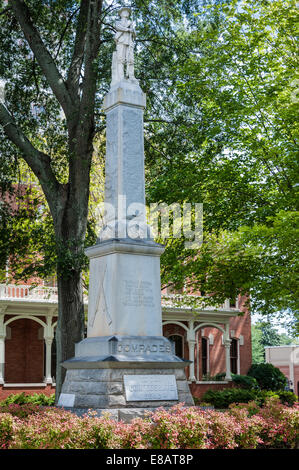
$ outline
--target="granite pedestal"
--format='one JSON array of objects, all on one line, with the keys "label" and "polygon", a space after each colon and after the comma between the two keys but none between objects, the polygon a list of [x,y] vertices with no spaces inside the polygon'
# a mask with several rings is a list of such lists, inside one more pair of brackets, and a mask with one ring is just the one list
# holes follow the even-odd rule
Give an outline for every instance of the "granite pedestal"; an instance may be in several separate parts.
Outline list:
[{"label": "granite pedestal", "polygon": [[109,411],[112,418],[128,420],[137,416],[143,416],[146,410],[152,410],[161,406],[168,408],[178,403],[193,406],[193,401],[186,378],[184,370],[188,362],[176,356],[168,339],[160,336],[145,337],[139,336],[115,336],[87,338],[76,345],[76,356],[63,364],[67,369],[66,375],[58,405],[81,414],[85,413],[89,409],[96,410],[98,414]]}]

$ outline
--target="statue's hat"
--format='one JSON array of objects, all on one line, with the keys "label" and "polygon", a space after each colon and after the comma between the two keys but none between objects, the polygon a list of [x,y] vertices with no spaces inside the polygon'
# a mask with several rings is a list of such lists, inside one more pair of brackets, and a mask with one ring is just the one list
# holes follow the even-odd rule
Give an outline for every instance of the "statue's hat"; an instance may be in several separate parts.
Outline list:
[{"label": "statue's hat", "polygon": [[122,7],[119,11],[119,16],[121,16],[123,11],[127,11],[130,15],[131,13],[131,9],[128,7]]}]

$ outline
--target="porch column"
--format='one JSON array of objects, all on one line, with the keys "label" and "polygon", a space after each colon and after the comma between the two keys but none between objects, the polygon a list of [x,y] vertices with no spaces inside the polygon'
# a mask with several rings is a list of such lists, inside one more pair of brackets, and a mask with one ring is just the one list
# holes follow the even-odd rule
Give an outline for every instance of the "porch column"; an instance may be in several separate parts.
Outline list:
[{"label": "porch column", "polygon": [[224,342],[225,349],[226,363],[226,373],[225,380],[227,380],[231,381],[232,379],[231,375],[230,356],[231,339],[226,339]]},{"label": "porch column", "polygon": [[5,345],[6,331],[6,327],[4,324],[4,314],[0,314],[0,384],[4,384],[4,375],[5,355]]},{"label": "porch column", "polygon": [[44,329],[44,339],[46,347],[46,354],[45,369],[46,367],[45,374],[45,383],[50,384],[52,384],[51,367],[51,358],[52,344],[54,336],[54,330],[52,324],[52,317],[48,317],[47,320],[47,325]]},{"label": "porch column", "polygon": [[226,323],[225,328],[224,343],[225,349],[226,369],[226,373],[225,380],[231,381],[232,380],[231,373],[230,356],[230,352],[231,342],[229,328],[229,323]]},{"label": "porch column", "polygon": [[46,337],[45,339],[44,337],[46,348],[46,359],[45,363],[46,367],[45,374],[45,381],[47,384],[51,384],[52,383],[51,368],[51,353],[53,337]]},{"label": "porch column", "polygon": [[188,380],[192,382],[196,382],[195,373],[194,361],[195,353],[194,355],[195,349],[196,341],[194,329],[194,323],[191,319],[188,323],[189,328],[187,332],[187,339],[189,351],[189,360],[192,361],[189,366],[189,376]]}]

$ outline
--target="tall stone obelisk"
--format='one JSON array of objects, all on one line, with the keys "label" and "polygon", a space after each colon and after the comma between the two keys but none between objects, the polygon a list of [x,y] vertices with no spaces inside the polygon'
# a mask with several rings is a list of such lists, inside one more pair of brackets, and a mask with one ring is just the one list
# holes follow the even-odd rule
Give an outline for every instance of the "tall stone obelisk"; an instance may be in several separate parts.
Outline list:
[{"label": "tall stone obelisk", "polygon": [[63,363],[67,371],[58,404],[67,408],[82,409],[114,410],[120,420],[128,414],[135,416],[142,414],[142,410],[162,406],[171,406],[179,402],[192,406],[193,402],[183,369],[189,364],[175,355],[170,342],[162,336],[161,292],[160,277],[160,256],[164,250],[163,246],[152,241],[150,228],[146,223],[144,173],[143,114],[147,99],[134,75],[133,39],[135,35],[128,8],[121,8],[120,21],[116,23],[116,50],[113,54],[111,87],[103,102],[107,120],[105,184],[105,224],[100,233],[96,244],[85,251],[90,260],[90,276],[87,338],[76,345],[75,357]]}]

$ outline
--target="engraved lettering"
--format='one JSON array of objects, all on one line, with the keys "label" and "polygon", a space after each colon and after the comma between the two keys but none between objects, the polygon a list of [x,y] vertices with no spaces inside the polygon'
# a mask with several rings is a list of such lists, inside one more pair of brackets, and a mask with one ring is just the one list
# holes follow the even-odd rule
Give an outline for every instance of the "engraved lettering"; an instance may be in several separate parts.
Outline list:
[{"label": "engraved lettering", "polygon": [[124,376],[124,382],[126,395],[126,399],[129,401],[156,400],[178,400],[176,381],[174,375],[139,375],[131,376]]},{"label": "engraved lettering", "polygon": [[120,353],[124,352],[129,353],[158,353],[158,352],[162,353],[167,352],[167,353],[171,353],[171,346],[163,344],[156,344],[124,343],[118,343],[117,346],[117,352]]},{"label": "engraved lettering", "polygon": [[122,293],[123,305],[126,306],[138,307],[139,306],[150,307],[154,307],[154,303],[153,288],[152,282],[146,281],[136,281],[124,280],[122,287]]}]

